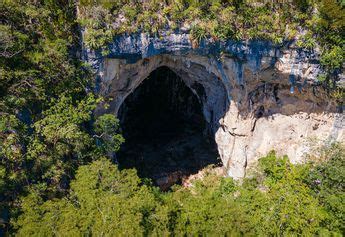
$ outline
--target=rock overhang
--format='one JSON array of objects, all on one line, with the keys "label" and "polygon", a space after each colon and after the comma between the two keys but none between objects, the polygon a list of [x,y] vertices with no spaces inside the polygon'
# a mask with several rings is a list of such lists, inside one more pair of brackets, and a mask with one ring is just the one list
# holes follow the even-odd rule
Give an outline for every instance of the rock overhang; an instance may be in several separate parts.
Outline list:
[{"label": "rock overhang", "polygon": [[107,46],[107,55],[103,56],[101,51],[86,50],[84,56],[92,65],[97,67],[98,61],[104,58],[111,58],[124,59],[128,63],[134,63],[141,59],[163,54],[178,55],[194,54],[196,55],[210,57],[220,60],[223,55],[230,57],[235,58],[240,62],[246,62],[254,67],[253,69],[259,70],[263,59],[273,58],[272,65],[279,59],[284,60],[284,51],[289,50],[294,52],[293,63],[299,63],[307,60],[313,64],[317,65],[319,54],[313,50],[306,50],[295,47],[293,41],[287,41],[280,45],[276,45],[268,41],[259,40],[243,41],[225,40],[227,41],[217,41],[211,38],[203,39],[196,45],[192,43],[190,34],[186,33],[172,33],[162,32],[159,36],[155,35],[153,36],[146,33],[125,34],[114,37],[113,41]]},{"label": "rock overhang", "polygon": [[[124,100],[152,71],[161,66],[167,66],[183,79],[196,95],[203,105],[203,113],[214,135],[224,165],[233,177],[243,177],[246,173],[247,165],[274,148],[283,154],[288,154],[292,160],[298,161],[302,159],[303,153],[309,149],[304,138],[318,137],[322,140],[329,139],[337,141],[343,141],[344,116],[337,112],[336,106],[332,101],[328,101],[325,91],[321,88],[314,86],[321,69],[317,53],[296,48],[289,42],[281,46],[277,46],[265,41],[235,42],[236,41],[216,42],[211,39],[202,40],[197,46],[193,45],[188,34],[184,33],[174,33],[158,36],[150,36],[146,34],[137,34],[117,36],[109,46],[109,53],[106,57],[95,51],[85,51],[86,58],[91,64],[97,73],[97,90],[99,94],[107,98],[112,98],[109,109],[99,113],[108,112],[117,113],[119,107]],[[324,121],[319,129],[313,130],[312,124],[318,121]],[[277,130],[278,137],[274,139],[271,127]],[[289,129],[293,131],[300,130],[295,134],[285,135]],[[280,122],[292,122],[290,127],[283,126]],[[280,148],[280,144],[290,144],[291,148]],[[202,89],[193,88],[193,82],[201,85]],[[204,91],[206,95],[202,96],[200,91]],[[264,129],[267,125],[271,129]]]}]

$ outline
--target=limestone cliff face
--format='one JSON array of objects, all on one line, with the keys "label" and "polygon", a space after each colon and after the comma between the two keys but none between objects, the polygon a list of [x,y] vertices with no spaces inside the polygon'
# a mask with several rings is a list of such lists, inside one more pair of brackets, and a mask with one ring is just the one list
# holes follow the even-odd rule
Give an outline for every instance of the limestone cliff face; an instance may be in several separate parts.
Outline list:
[{"label": "limestone cliff face", "polygon": [[281,155],[287,154],[293,162],[303,161],[306,152],[311,152],[313,148],[319,144],[334,141],[344,142],[344,133],[345,121],[342,109],[334,102],[327,98],[325,91],[321,87],[315,86],[316,78],[320,70],[317,53],[309,52],[298,49],[288,44],[282,47],[277,47],[263,41],[251,42],[234,42],[230,41],[221,43],[210,40],[206,40],[196,45],[191,43],[189,35],[185,33],[180,33],[153,37],[143,34],[117,37],[110,46],[110,54],[104,57],[97,52],[84,49],[84,57],[92,66],[96,72],[97,82],[97,92],[107,98],[111,98],[110,108],[106,111],[99,109],[97,113],[111,112],[116,114],[124,100],[155,69],[162,66],[167,66],[183,79],[186,84],[193,92],[202,104],[204,116],[208,124],[208,132],[214,136],[223,163],[229,175],[235,178],[240,178],[245,176],[247,168],[252,165],[262,156],[274,149]]}]

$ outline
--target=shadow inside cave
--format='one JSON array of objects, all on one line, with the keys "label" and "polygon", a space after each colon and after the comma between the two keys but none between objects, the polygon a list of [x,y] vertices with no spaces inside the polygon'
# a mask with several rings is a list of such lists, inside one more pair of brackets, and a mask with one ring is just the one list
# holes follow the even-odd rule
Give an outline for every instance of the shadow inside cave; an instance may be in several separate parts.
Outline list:
[{"label": "shadow inside cave", "polygon": [[151,178],[155,184],[164,190],[168,189],[173,184],[180,183],[184,178],[196,173],[201,169],[211,164],[219,166],[221,165],[216,145],[212,134],[208,134],[207,123],[204,118],[202,111],[202,105],[195,94],[186,85],[180,77],[167,67],[159,67],[150,74],[124,101],[119,110],[118,115],[126,142],[122,146],[118,155],[119,164],[121,168],[136,168],[140,177],[145,178]]}]

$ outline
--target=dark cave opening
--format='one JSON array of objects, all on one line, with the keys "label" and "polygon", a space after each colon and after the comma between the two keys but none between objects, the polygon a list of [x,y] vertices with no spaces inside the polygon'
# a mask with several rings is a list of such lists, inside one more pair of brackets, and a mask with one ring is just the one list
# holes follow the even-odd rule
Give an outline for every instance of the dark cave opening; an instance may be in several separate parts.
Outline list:
[{"label": "dark cave opening", "polygon": [[160,67],[151,73],[125,100],[121,106],[118,115],[126,142],[123,145],[118,155],[119,164],[121,168],[136,168],[140,177],[152,179],[154,183],[164,190],[168,189],[171,185],[181,183],[184,178],[196,173],[203,168],[211,164],[220,165],[220,162],[214,138],[205,132],[207,124],[202,113],[202,106],[197,97],[175,73],[167,67]]}]

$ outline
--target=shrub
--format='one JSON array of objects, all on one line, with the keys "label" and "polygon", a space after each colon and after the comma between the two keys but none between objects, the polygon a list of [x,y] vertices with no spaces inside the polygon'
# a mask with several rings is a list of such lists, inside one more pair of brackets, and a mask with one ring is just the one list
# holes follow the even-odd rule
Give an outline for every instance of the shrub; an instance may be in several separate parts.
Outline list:
[{"label": "shrub", "polygon": [[192,41],[197,41],[195,42],[199,43],[203,40],[206,39],[207,35],[208,35],[206,29],[200,26],[196,25],[194,25],[191,29],[191,33]]},{"label": "shrub", "polygon": [[345,58],[344,49],[343,49],[339,46],[335,46],[328,50],[324,50],[321,56],[320,60],[321,64],[329,70],[331,71],[341,68],[344,62]]}]

